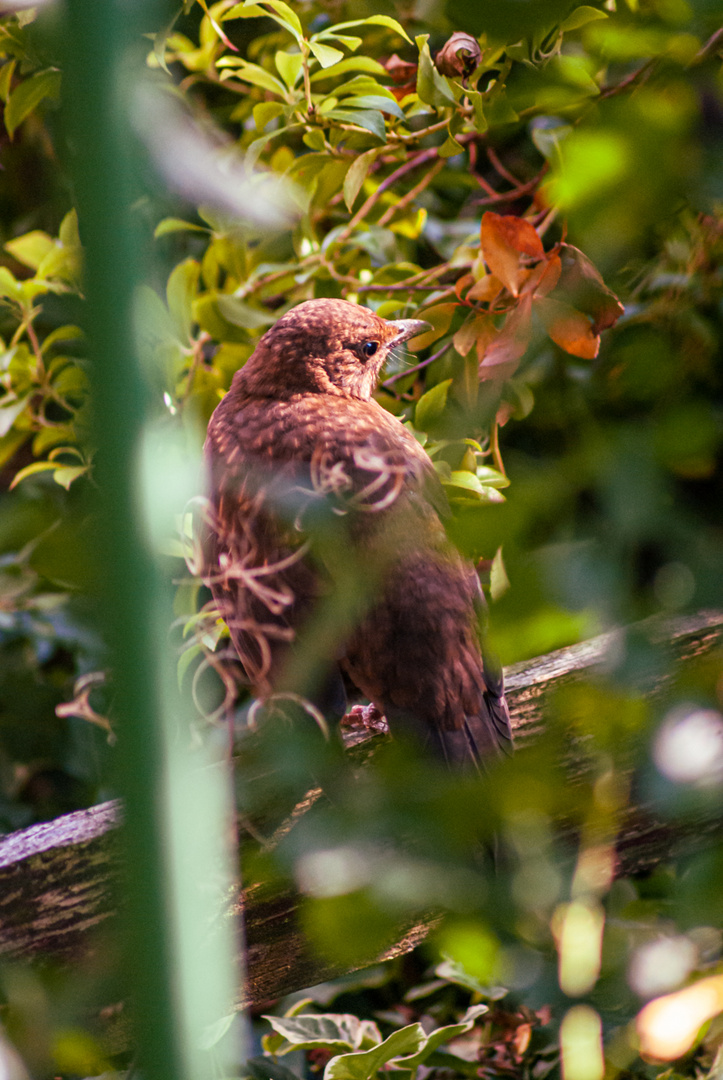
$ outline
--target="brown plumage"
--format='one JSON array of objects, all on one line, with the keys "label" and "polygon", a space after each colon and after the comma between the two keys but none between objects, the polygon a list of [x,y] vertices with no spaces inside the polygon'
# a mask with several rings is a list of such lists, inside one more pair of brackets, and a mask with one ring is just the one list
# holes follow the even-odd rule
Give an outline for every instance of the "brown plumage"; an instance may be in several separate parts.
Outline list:
[{"label": "brown plumage", "polygon": [[[512,745],[500,671],[483,654],[479,625],[484,603],[475,570],[447,540],[441,521],[447,501],[430,459],[407,428],[371,398],[389,350],[426,327],[417,320],[386,321],[367,309],[342,300],[322,299],[304,302],[285,314],[263,337],[212,416],[206,444],[212,491],[207,558],[208,580],[256,694],[262,697],[287,688],[305,623],[312,623],[315,609],[341,580],[350,560],[367,575],[371,586],[366,604],[330,648],[329,664],[338,663],[358,688],[388,717],[392,731],[407,726],[449,762],[481,761]],[[334,531],[318,522],[325,513]]]}]

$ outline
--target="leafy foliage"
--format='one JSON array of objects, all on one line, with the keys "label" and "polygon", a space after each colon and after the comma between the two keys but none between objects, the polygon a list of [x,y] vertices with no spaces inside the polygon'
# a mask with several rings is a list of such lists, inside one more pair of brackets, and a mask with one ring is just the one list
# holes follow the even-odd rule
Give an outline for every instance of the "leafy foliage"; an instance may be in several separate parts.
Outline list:
[{"label": "leafy foliage", "polygon": [[[163,536],[177,598],[180,682],[213,726],[234,710],[239,728],[249,703],[225,652],[225,631],[192,572],[198,567],[190,516],[174,501],[213,409],[262,334],[290,306],[311,297],[344,296],[390,317],[424,317],[431,325],[385,373],[378,398],[426,447],[450,496],[452,538],[478,562],[494,602],[492,631],[505,663],[522,659],[655,613],[683,612],[722,603],[721,562],[721,279],[723,274],[720,37],[712,7],[663,1],[576,6],[555,0],[466,5],[455,0],[396,9],[391,4],[187,1],[172,23],[145,42],[155,129],[139,122],[137,229],[145,238],[152,268],[137,290],[136,331],[164,450],[155,462],[159,503],[182,518],[179,537]],[[601,1023],[610,1075],[653,1076],[661,1070],[640,1060],[627,1026],[645,998],[666,992],[720,964],[720,851],[700,840],[672,867],[641,880],[612,882],[610,863],[618,817],[636,786],[671,820],[707,808],[720,779],[673,782],[650,763],[661,738],[684,707],[719,716],[722,705],[718,658],[667,684],[654,706],[639,696],[652,671],[664,683],[665,663],[643,632],[631,631],[606,677],[559,695],[548,740],[522,752],[484,785],[437,775],[412,752],[386,745],[361,773],[305,724],[267,723],[243,747],[242,820],[259,843],[244,836],[248,874],[293,880],[304,894],[305,931],[319,950],[353,963],[383,948],[395,926],[421,909],[444,907],[449,912],[435,945],[449,957],[424,980],[420,971],[404,985],[396,968],[379,997],[356,998],[345,1015],[310,1012],[274,1019],[267,1054],[325,1052],[328,1077],[368,1077],[387,1067],[410,1074],[420,1065],[471,1074],[555,1075],[559,1056],[557,1029],[599,1048]],[[103,796],[108,701],[92,673],[104,664],[92,611],[102,560],[93,545],[93,452],[83,337],[82,235],[62,167],[70,152],[56,105],[62,91],[62,47],[53,18],[28,10],[0,21],[0,97],[4,102],[3,265],[0,266],[0,463],[5,487],[0,528],[1,816],[6,829]],[[279,181],[293,212],[283,228],[232,212],[212,173],[259,205],[269,197],[261,181]],[[498,833],[510,851],[492,881],[468,852]],[[570,732],[585,745],[590,769],[572,786],[561,764]],[[320,779],[325,798],[285,833],[285,817],[311,785]],[[680,1068],[689,1075],[720,1052],[716,1024]],[[11,1030],[32,1061],[20,994],[10,996]],[[79,1044],[68,1038],[54,1068],[85,1074]],[[253,1075],[288,1080],[291,1072],[267,1056],[248,1066]],[[635,964],[669,972],[667,983],[634,979]],[[449,1041],[475,1039],[472,1060],[455,1056]],[[182,99],[186,117],[175,129],[166,102]],[[561,818],[576,830],[577,842],[557,835]],[[163,184],[151,178],[151,162],[160,163]],[[660,941],[674,952],[646,955]]]}]

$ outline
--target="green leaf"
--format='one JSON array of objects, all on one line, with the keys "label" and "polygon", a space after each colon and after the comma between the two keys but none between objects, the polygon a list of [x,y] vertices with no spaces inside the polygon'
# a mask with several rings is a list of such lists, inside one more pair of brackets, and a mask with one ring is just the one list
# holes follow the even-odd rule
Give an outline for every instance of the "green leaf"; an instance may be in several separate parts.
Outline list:
[{"label": "green leaf", "polygon": [[411,1024],[394,1032],[378,1046],[366,1051],[339,1055],[328,1062],[324,1072],[324,1080],[367,1080],[385,1065],[395,1059],[416,1053],[424,1044],[427,1038],[421,1024]]},{"label": "green leaf", "polygon": [[22,414],[32,398],[32,394],[28,394],[17,399],[14,394],[7,394],[0,399],[0,437],[5,436],[13,426],[18,417]]},{"label": "green leaf", "polygon": [[5,248],[16,260],[36,271],[48,252],[54,248],[54,240],[46,233],[39,230],[34,230],[6,243]]},{"label": "green leaf", "polygon": [[393,30],[405,39],[409,44],[413,44],[411,39],[398,21],[390,16],[382,15],[375,15],[361,19],[348,21],[331,26],[327,31],[337,33],[335,32],[355,26],[366,25],[383,25]]},{"label": "green leaf", "polygon": [[344,107],[375,109],[398,117],[404,120],[404,114],[396,101],[381,95],[371,95],[368,94],[344,99],[343,104]]},{"label": "green leaf", "polygon": [[175,320],[181,340],[185,343],[190,340],[193,317],[193,302],[196,296],[200,270],[200,264],[192,258],[187,258],[173,269],[168,279],[166,290],[166,296],[169,309]]},{"label": "green leaf", "polygon": [[336,108],[325,114],[330,118],[357,125],[374,134],[382,141],[386,141],[386,129],[383,114],[379,111],[371,110]]},{"label": "green leaf", "polygon": [[483,1003],[469,1008],[459,1023],[444,1026],[436,1029],[429,1034],[424,1044],[416,1054],[398,1059],[398,1065],[413,1073],[440,1047],[472,1029],[476,1020],[489,1011],[489,1007]]},{"label": "green leaf", "polygon": [[45,355],[58,341],[67,342],[83,339],[84,335],[82,329],[74,325],[70,324],[59,327],[46,336],[42,344],[41,349]]},{"label": "green leaf", "polygon": [[311,41],[321,41],[332,40],[337,41],[347,46],[350,50],[355,51],[362,43],[362,39],[355,36],[335,34],[330,29],[316,34],[311,39]]},{"label": "green leaf", "polygon": [[[233,68],[237,70],[228,74],[237,74],[242,81],[250,83],[285,98],[286,94],[286,87],[281,81],[258,65],[245,61],[240,61],[235,57],[221,57],[216,66],[223,69]],[[221,79],[225,76],[226,72],[222,70]]]},{"label": "green leaf", "polygon": [[519,121],[519,116],[509,103],[504,84],[497,82],[483,97],[485,104],[485,115],[490,128]]},{"label": "green leaf", "polygon": [[498,547],[492,562],[490,573],[490,594],[493,601],[498,600],[509,589],[510,585],[503,559],[502,552],[502,547]]},{"label": "green leaf", "polygon": [[381,1045],[381,1036],[374,1021],[361,1020],[350,1014],[302,1014],[302,1015],[279,1017],[265,1016],[277,1034],[283,1037],[285,1044],[274,1044],[274,1054],[279,1055],[298,1049],[356,1050]]},{"label": "green leaf", "polygon": [[449,388],[453,380],[448,379],[439,383],[421,397],[417,403],[415,411],[414,425],[418,430],[427,431],[442,414],[446,406]]},{"label": "green leaf", "polygon": [[62,245],[66,248],[81,249],[77,211],[73,208],[64,217],[61,223],[59,231],[59,239]]},{"label": "green leaf", "polygon": [[3,65],[0,69],[0,100],[6,102],[9,94],[13,75],[15,70],[17,60],[11,60]]},{"label": "green leaf", "polygon": [[419,63],[417,75],[417,92],[420,99],[426,103],[438,108],[453,106],[457,104],[451,87],[447,79],[439,73],[433,63],[428,44],[429,34],[416,36],[416,41],[419,51]]},{"label": "green leaf", "polygon": [[226,320],[234,325],[248,330],[252,330],[270,326],[277,321],[278,315],[260,310],[252,307],[234,296],[225,294],[217,294],[216,301],[219,311]]},{"label": "green leaf", "polygon": [[322,68],[327,69],[335,65],[344,58],[343,52],[337,49],[313,40],[309,42],[309,48],[320,64]]},{"label": "green leaf", "polygon": [[[254,0],[245,0],[244,7],[262,7],[264,14],[272,18],[287,29],[300,41],[303,37],[303,29],[298,17],[291,7],[282,0],[263,0],[257,5]],[[266,10],[269,7],[271,11]]]},{"label": "green leaf", "polygon": [[158,238],[173,233],[180,231],[195,231],[208,233],[208,228],[173,217],[169,217],[163,219],[156,227],[154,231],[154,238]]},{"label": "green leaf", "polygon": [[172,32],[176,22],[183,8],[179,8],[165,27],[158,31],[154,38],[153,47],[154,55],[159,65],[170,76],[170,72],[165,59],[166,42]]},{"label": "green leaf", "polygon": [[56,467],[53,477],[54,481],[68,490],[75,479],[84,474],[88,471],[88,467],[84,465],[80,466],[64,466]]},{"label": "green leaf", "polygon": [[561,23],[560,28],[563,31],[569,31],[577,29],[587,24],[592,21],[606,19],[609,17],[608,12],[586,5],[577,8]]},{"label": "green leaf", "polygon": [[497,488],[507,488],[510,484],[510,480],[505,474],[489,466],[483,465],[478,465],[476,469],[476,476],[485,486],[489,486]]},{"label": "green leaf", "polygon": [[21,283],[17,281],[9,269],[4,266],[0,266],[0,297],[4,297],[19,302],[22,298],[22,292]]},{"label": "green leaf", "polygon": [[347,208],[350,212],[364,181],[375,158],[380,150],[376,147],[363,153],[353,161],[345,177],[343,188],[344,198]]},{"label": "green leaf", "polygon": [[288,53],[282,50],[278,50],[275,55],[275,63],[276,67],[289,90],[293,89],[301,73],[303,64],[303,58],[301,53]]},{"label": "green leaf", "polygon": [[55,471],[59,466],[55,463],[46,461],[34,462],[25,467],[15,474],[9,486],[10,490],[14,489],[20,482],[28,477],[42,472]]},{"label": "green leaf", "polygon": [[7,131],[12,139],[17,128],[44,99],[57,97],[60,88],[61,74],[57,69],[47,69],[25,80],[9,95],[4,112],[4,120]]},{"label": "green leaf", "polygon": [[370,57],[365,56],[347,57],[331,68],[317,70],[309,77],[312,83],[324,78],[335,78],[350,71],[361,71],[378,75],[387,75],[386,69],[377,61]]}]

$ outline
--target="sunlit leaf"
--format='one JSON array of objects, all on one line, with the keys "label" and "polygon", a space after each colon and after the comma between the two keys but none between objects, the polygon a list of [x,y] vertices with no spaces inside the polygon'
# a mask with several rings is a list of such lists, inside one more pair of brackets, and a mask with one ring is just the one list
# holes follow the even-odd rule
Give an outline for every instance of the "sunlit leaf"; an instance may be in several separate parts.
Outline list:
[{"label": "sunlit leaf", "polygon": [[27,266],[36,270],[50,250],[54,247],[54,241],[48,234],[39,230],[34,230],[6,243],[5,248],[15,259]]},{"label": "sunlit leaf", "polygon": [[290,6],[281,0],[261,0],[257,5],[254,0],[247,0],[242,7],[261,7],[265,15],[269,16],[286,28],[299,40],[303,37],[303,29],[299,18]]},{"label": "sunlit leaf", "polygon": [[387,15],[373,15],[366,18],[339,23],[328,28],[330,32],[335,32],[355,26],[366,25],[383,25],[393,30],[401,36],[412,45],[411,39],[407,34],[405,30],[397,20]]},{"label": "sunlit leaf", "polygon": [[47,69],[24,80],[9,95],[4,112],[4,120],[7,131],[12,139],[17,128],[38,106],[45,98],[56,98],[60,90],[61,74],[57,69]]},{"label": "sunlit leaf", "polygon": [[309,48],[320,64],[323,68],[327,69],[333,66],[342,60],[344,56],[343,52],[337,49],[317,41],[310,40],[309,44]]},{"label": "sunlit leaf", "polygon": [[162,220],[156,227],[154,231],[154,238],[158,238],[179,231],[195,231],[208,233],[208,229],[194,223],[188,222],[178,218],[170,217]]},{"label": "sunlit leaf", "polygon": [[[300,53],[288,53],[282,50],[278,50],[275,55],[275,63],[278,70],[287,87],[291,90],[295,85],[301,73],[303,64],[303,59]],[[268,122],[268,118],[261,126],[262,127]],[[264,104],[274,104],[272,103],[261,103]],[[256,116],[256,109],[253,114]]]},{"label": "sunlit leaf", "polygon": [[351,71],[362,71],[371,74],[383,75],[387,73],[383,66],[373,58],[361,55],[346,58],[330,68],[317,70],[311,74],[310,79],[312,83],[327,78],[334,78]]}]

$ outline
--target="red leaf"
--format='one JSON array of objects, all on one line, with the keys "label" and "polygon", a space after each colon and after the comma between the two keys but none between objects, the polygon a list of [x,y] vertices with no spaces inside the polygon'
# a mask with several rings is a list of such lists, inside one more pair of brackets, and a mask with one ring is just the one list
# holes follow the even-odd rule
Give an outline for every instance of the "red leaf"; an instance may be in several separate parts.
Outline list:
[{"label": "red leaf", "polygon": [[536,301],[536,309],[542,320],[551,339],[569,354],[586,359],[593,359],[598,355],[600,340],[589,317],[571,306],[556,300],[542,298]]}]

